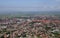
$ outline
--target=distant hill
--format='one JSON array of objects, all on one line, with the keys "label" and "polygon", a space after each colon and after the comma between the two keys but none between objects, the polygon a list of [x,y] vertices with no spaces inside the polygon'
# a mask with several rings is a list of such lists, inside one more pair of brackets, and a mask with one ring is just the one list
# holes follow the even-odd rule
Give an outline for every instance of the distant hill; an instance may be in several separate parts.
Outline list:
[{"label": "distant hill", "polygon": [[60,11],[27,11],[23,12],[19,11],[14,11],[16,12],[0,12],[0,17],[4,17],[5,16],[10,17],[14,17],[25,16],[29,16],[40,15],[60,15]]}]

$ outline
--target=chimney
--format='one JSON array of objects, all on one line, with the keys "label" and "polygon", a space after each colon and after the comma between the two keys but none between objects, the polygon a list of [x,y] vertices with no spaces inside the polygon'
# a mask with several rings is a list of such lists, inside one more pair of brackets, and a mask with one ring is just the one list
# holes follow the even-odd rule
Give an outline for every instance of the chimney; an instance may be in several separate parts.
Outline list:
[{"label": "chimney", "polygon": [[10,33],[10,38],[13,38],[13,33]]},{"label": "chimney", "polygon": [[7,34],[5,32],[4,37],[5,38],[7,38]]}]

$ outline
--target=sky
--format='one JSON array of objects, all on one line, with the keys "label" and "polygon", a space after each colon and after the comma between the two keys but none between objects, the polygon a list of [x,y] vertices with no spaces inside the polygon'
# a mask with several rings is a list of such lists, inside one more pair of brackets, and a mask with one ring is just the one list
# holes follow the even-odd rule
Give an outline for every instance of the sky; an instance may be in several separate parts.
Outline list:
[{"label": "sky", "polygon": [[59,10],[60,12],[60,0],[0,0],[0,12],[3,11],[58,11]]}]

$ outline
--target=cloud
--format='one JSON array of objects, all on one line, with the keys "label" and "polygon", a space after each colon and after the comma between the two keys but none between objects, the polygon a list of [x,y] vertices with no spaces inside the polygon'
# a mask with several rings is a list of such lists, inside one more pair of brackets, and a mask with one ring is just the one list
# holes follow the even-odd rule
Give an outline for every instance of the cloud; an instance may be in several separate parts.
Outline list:
[{"label": "cloud", "polygon": [[54,6],[42,5],[43,6],[33,7],[27,7],[15,8],[0,8],[0,11],[52,11],[50,10],[54,11],[53,10],[57,11],[55,10],[60,10],[60,6]]},{"label": "cloud", "polygon": [[60,0],[56,0],[56,1],[60,1]]},{"label": "cloud", "polygon": [[[49,10],[58,10],[59,9],[60,10],[60,0],[48,0],[48,1],[45,0],[45,1],[42,1],[41,0],[36,2],[36,1],[32,1],[32,2],[31,1],[28,1],[28,2],[25,1],[25,2],[24,1],[20,3],[20,2],[13,2],[11,3],[11,2],[8,2],[8,3],[5,2],[5,3],[2,4],[2,3],[0,3],[0,11],[3,11],[4,10],[4,11],[49,11]],[[24,2],[24,3],[23,3]]]},{"label": "cloud", "polygon": [[60,0],[55,0],[53,1],[60,2]]}]

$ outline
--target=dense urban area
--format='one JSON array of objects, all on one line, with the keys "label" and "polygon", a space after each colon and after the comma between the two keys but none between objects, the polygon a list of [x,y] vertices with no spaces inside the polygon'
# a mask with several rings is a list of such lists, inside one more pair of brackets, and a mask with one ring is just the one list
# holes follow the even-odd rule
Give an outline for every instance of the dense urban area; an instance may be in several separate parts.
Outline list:
[{"label": "dense urban area", "polygon": [[6,17],[7,18],[0,18],[0,38],[60,38],[60,17],[58,16],[51,16],[45,15],[47,16],[42,15],[40,16],[23,16],[10,18]]}]

